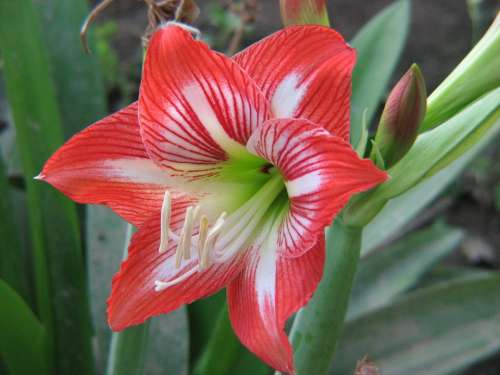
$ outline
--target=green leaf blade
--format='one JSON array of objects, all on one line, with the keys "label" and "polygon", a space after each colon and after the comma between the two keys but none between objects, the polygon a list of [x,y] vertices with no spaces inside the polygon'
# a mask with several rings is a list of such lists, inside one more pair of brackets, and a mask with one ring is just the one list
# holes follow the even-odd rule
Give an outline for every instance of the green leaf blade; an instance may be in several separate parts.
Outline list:
[{"label": "green leaf blade", "polygon": [[0,47],[4,61],[5,85],[17,132],[17,142],[21,155],[23,170],[27,188],[31,233],[34,251],[35,283],[37,290],[37,304],[40,316],[55,351],[64,352],[64,356],[54,356],[57,372],[64,373],[77,372],[81,374],[93,373],[93,364],[90,339],[91,333],[78,220],[74,204],[51,188],[32,178],[39,173],[44,162],[56,148],[62,144],[63,135],[53,82],[51,81],[47,55],[42,42],[42,28],[31,1],[25,0],[16,1],[0,0]]},{"label": "green leaf blade", "polygon": [[393,304],[362,317],[347,324],[332,370],[332,374],[347,374],[353,371],[356,361],[366,355],[377,364],[384,375],[414,374],[443,375],[458,371],[500,350],[500,296],[498,292],[500,285],[500,275],[495,272],[485,275],[477,275],[423,289],[409,295]]},{"label": "green leaf blade", "polygon": [[0,280],[0,299],[2,302],[2,307],[0,310],[0,356],[5,362],[11,374],[34,374],[49,375],[46,335],[46,331],[20,296],[9,286],[2,280]]},{"label": "green leaf blade", "polygon": [[441,259],[455,249],[464,238],[464,234],[459,230],[438,226],[415,233],[382,250],[369,255],[361,260],[349,307],[348,319],[352,320],[384,305],[415,285],[420,278],[434,265]]},{"label": "green leaf blade", "polygon": [[353,73],[351,109],[351,144],[357,145],[361,136],[363,119],[363,113],[366,109],[366,123],[370,123],[374,116],[377,108],[387,89],[391,77],[404,47],[409,30],[410,18],[410,0],[398,0],[381,12],[360,30],[351,43],[357,51],[357,63]]}]

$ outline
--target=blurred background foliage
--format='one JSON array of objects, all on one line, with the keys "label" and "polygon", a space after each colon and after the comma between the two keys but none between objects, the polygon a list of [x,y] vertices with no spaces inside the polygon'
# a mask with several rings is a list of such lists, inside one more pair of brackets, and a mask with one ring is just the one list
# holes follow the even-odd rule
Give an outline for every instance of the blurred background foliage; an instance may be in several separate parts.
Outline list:
[{"label": "blurred background foliage", "polygon": [[[143,53],[140,40],[147,22],[144,4],[136,0],[118,0],[98,19],[90,35],[92,55],[85,55],[79,42],[78,29],[93,3],[82,0],[0,0],[0,305],[0,373],[13,374],[235,374],[272,374],[271,370],[259,362],[239,344],[227,323],[223,292],[119,334],[111,333],[106,323],[105,306],[112,276],[124,255],[131,229],[104,207],[77,207],[50,187],[32,180],[46,159],[66,139],[94,121],[137,98]],[[332,374],[351,374],[366,354],[385,374],[457,374],[492,375],[500,372],[500,158],[497,139],[488,147],[430,179],[404,203],[390,202],[391,215],[381,215],[365,229],[361,260],[344,331],[332,369]],[[359,61],[354,79],[353,122],[362,122],[364,108],[369,108],[365,118],[373,131],[389,89],[413,62],[420,64],[430,93],[463,58],[491,22],[498,9],[498,2],[488,0],[394,1],[333,0],[329,2],[331,24],[358,48]],[[200,0],[201,16],[196,25],[213,48],[230,53],[281,28],[278,1],[247,1]]]}]

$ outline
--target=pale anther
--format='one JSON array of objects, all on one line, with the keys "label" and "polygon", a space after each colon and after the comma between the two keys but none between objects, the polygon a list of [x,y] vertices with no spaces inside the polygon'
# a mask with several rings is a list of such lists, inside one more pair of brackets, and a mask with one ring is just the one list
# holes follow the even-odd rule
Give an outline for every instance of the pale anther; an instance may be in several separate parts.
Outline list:
[{"label": "pale anther", "polygon": [[191,257],[191,242],[194,228],[194,224],[197,220],[200,212],[200,206],[198,205],[186,212],[186,216],[190,216],[185,222],[185,226],[183,234],[184,235],[183,242],[183,255],[185,260],[189,260]]},{"label": "pale anther", "polygon": [[223,212],[218,218],[213,226],[209,231],[208,233],[208,237],[210,237],[214,236],[219,233],[222,228],[223,224],[224,224],[226,215],[227,215],[226,212]]},{"label": "pale anther", "polygon": [[204,242],[200,257],[199,266],[200,270],[203,270],[207,268],[210,264],[210,254],[212,251],[215,241],[216,236],[211,236],[213,237],[207,237],[206,241]]},{"label": "pale anther", "polygon": [[201,261],[202,251],[202,250],[208,234],[208,229],[209,223],[208,218],[206,215],[202,215],[199,226],[199,231],[197,247],[198,249],[198,256]]},{"label": "pale anther", "polygon": [[168,246],[169,226],[170,222],[171,210],[171,196],[169,191],[165,191],[161,212],[161,218],[160,239],[159,252],[162,253],[166,251]]},{"label": "pale anther", "polygon": [[214,246],[216,238],[223,226],[225,220],[226,212],[223,212],[216,221],[213,226],[208,232],[199,253],[200,260],[199,261],[200,266],[200,270],[207,268],[210,264],[210,254]]},{"label": "pale anther", "polygon": [[182,258],[185,252],[186,236],[187,231],[191,226],[191,232],[189,232],[189,246],[190,244],[190,238],[192,231],[193,207],[189,206],[186,211],[183,226],[181,230],[175,256],[176,256],[175,264],[178,269],[181,263]]}]

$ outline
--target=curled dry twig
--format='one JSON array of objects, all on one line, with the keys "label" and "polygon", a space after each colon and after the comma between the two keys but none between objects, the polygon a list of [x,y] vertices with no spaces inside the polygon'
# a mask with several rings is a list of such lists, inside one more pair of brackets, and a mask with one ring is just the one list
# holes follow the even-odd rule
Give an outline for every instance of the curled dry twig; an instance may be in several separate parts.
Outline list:
[{"label": "curled dry twig", "polygon": [[[148,8],[148,26],[143,37],[143,42],[146,47],[151,35],[158,27],[162,23],[174,20],[176,21],[190,24],[199,16],[199,9],[194,0],[143,0]],[[80,36],[83,47],[86,53],[91,53],[88,46],[87,35],[90,26],[101,12],[110,5],[113,0],[102,0],[89,14],[82,26],[80,32]]]},{"label": "curled dry twig", "polygon": [[85,20],[80,30],[80,39],[84,50],[88,55],[91,52],[88,45],[87,34],[90,26],[101,12],[110,5],[113,0],[104,0],[98,4],[89,14]]},{"label": "curled dry twig", "polygon": [[230,2],[230,10],[234,13],[238,15],[240,19],[240,23],[234,32],[229,44],[227,52],[228,56],[234,55],[238,50],[240,46],[244,33],[246,26],[251,23],[255,21],[256,14],[258,6],[257,0],[244,0],[239,3]]}]

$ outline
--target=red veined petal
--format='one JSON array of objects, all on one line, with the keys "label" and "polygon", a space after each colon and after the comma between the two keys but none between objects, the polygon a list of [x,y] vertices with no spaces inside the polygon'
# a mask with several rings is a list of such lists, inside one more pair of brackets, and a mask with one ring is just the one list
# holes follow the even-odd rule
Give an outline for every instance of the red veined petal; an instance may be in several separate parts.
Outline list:
[{"label": "red veined petal", "polygon": [[139,113],[142,134],[145,146],[150,156],[159,163],[181,175],[186,174],[190,177],[212,176],[217,174],[218,163],[227,160],[230,156],[243,157],[248,156],[244,146],[254,129],[270,116],[268,102],[254,83],[240,67],[230,59],[209,49],[205,43],[193,39],[189,32],[178,26],[170,25],[158,30],[152,38],[146,55],[140,92]]},{"label": "red veined petal", "polygon": [[246,49],[234,57],[235,61],[246,70],[259,86],[269,100],[275,117],[280,118],[306,118],[349,142],[351,80],[352,70],[355,63],[355,52],[336,31],[326,27],[310,26],[294,26],[275,33]]},{"label": "red veined petal", "polygon": [[[167,251],[159,254],[160,232],[160,214],[151,217],[134,235],[130,244],[128,257],[122,264],[120,270],[113,278],[111,295],[108,300],[108,318],[109,324],[113,330],[119,331],[132,325],[140,324],[150,317],[170,312],[185,304],[210,295],[224,287],[241,272],[242,263],[239,256],[234,257],[226,263],[213,264],[202,272],[196,272],[181,282],[161,291],[155,291],[155,281],[171,281],[191,271],[198,263],[198,259],[194,256],[189,260],[183,260],[178,270],[175,266],[175,254],[177,242],[171,239]],[[172,212],[171,220],[171,227],[174,231],[182,225],[185,214],[185,208],[193,202],[187,198],[183,204],[177,204]]]},{"label": "red veined petal", "polygon": [[253,134],[246,146],[249,150],[267,160],[280,170],[285,182],[289,199],[289,212],[281,226],[278,244],[288,257],[300,256],[314,244],[317,238],[332,221],[336,214],[345,206],[352,195],[371,188],[387,179],[387,174],[379,169],[368,159],[360,159],[350,145],[339,137],[332,135],[324,129],[306,120],[300,119],[276,119],[267,121]]},{"label": "red veined petal", "polygon": [[43,168],[39,178],[49,183],[78,203],[106,204],[126,220],[138,226],[155,211],[160,209],[164,192],[167,188],[167,174],[149,158],[141,140],[137,111],[137,101],[124,109],[95,123],[73,137],[51,156]]},{"label": "red veined petal", "polygon": [[276,234],[268,238],[269,242],[250,254],[243,272],[228,286],[228,303],[232,325],[237,335],[245,346],[270,366],[281,372],[294,373],[292,349],[284,331],[284,326],[288,318],[301,307],[307,303],[315,290],[322,276],[325,255],[323,234],[321,235],[313,248],[301,257],[293,258],[282,257],[276,249]]}]

